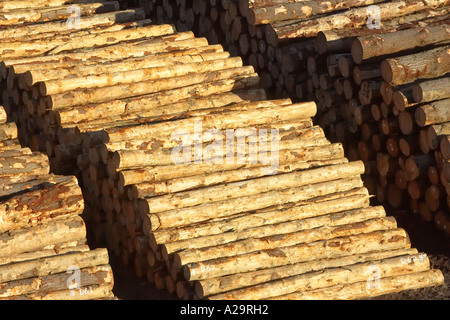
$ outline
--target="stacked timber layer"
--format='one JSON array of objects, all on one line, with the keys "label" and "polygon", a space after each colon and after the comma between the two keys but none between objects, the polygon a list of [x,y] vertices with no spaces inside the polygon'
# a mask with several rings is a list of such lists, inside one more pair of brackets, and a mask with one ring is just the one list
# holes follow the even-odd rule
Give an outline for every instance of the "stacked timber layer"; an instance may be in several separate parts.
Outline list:
[{"label": "stacked timber layer", "polygon": [[19,144],[16,124],[12,122],[6,122],[6,111],[0,107],[0,264],[0,299],[64,300],[69,299],[100,299],[113,298],[112,288],[114,283],[106,249],[90,250],[86,242],[86,227],[81,215],[84,208],[82,193],[76,178],[72,176],[57,176],[49,173],[49,164],[47,156],[23,147]]},{"label": "stacked timber layer", "polygon": [[153,0],[151,16],[160,21],[173,21],[178,25],[194,29],[198,35],[206,35],[208,39],[222,43],[254,67],[261,76],[263,86],[275,97],[288,97],[296,101],[316,101],[318,108],[316,123],[322,127],[330,141],[343,143],[348,159],[363,160],[367,168],[363,178],[372,195],[376,195],[377,204],[385,204],[390,207],[407,209],[421,216],[425,221],[433,222],[450,235],[450,174],[448,160],[442,153],[441,143],[447,146],[449,133],[450,61],[449,0],[425,1],[384,1],[368,0],[328,2],[317,1],[271,0],[256,1],[250,0],[232,1],[182,0],[173,2]]},{"label": "stacked timber layer", "polygon": [[[259,77],[251,66],[243,66],[242,58],[234,58],[219,45],[210,45],[205,38],[196,38],[192,32],[179,32],[171,25],[149,25],[148,20],[136,20],[141,11],[115,12],[117,2],[103,4],[102,8],[112,8],[112,12],[92,15],[88,11],[81,21],[85,29],[64,28],[59,31],[49,31],[57,21],[26,25],[34,40],[4,41],[2,68],[3,101],[10,117],[18,123],[20,136],[24,142],[49,153],[53,171],[80,176],[86,209],[86,223],[94,239],[103,242],[127,264],[134,266],[136,274],[184,299],[357,299],[410,289],[440,285],[444,281],[441,271],[431,268],[427,255],[412,248],[407,233],[379,206],[372,208],[368,191],[363,185],[361,175],[365,169],[363,162],[346,160],[342,145],[330,143],[322,129],[311,122],[317,111],[315,102],[294,103],[291,99],[268,100],[265,91],[259,87]],[[105,14],[112,23],[105,26],[88,25]]]}]

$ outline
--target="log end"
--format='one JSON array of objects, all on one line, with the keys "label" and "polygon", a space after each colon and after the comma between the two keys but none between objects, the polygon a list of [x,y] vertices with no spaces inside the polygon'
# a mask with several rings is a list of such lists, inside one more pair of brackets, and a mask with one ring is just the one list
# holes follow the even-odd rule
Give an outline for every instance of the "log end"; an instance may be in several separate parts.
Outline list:
[{"label": "log end", "polygon": [[425,126],[426,122],[426,113],[423,109],[423,108],[420,107],[416,109],[414,114],[415,120],[418,126],[423,127]]},{"label": "log end", "polygon": [[195,293],[197,297],[201,300],[203,300],[205,296],[204,295],[204,291],[202,285],[198,280],[196,283],[195,281],[194,287]]},{"label": "log end", "polygon": [[422,102],[423,98],[423,91],[420,85],[417,84],[413,86],[412,93],[413,98],[414,102],[418,103]]},{"label": "log end", "polygon": [[363,48],[359,39],[354,39],[351,46],[351,53],[353,60],[356,64],[360,64],[362,62],[363,58]]},{"label": "log end", "polygon": [[398,116],[399,122],[399,126],[401,131],[404,135],[408,135],[412,133],[414,128],[414,123],[413,118],[410,113],[406,111],[401,111]]},{"label": "log end", "polygon": [[384,81],[391,83],[393,79],[393,71],[391,65],[388,61],[389,60],[384,60],[383,62],[382,60],[380,67],[382,76]]}]

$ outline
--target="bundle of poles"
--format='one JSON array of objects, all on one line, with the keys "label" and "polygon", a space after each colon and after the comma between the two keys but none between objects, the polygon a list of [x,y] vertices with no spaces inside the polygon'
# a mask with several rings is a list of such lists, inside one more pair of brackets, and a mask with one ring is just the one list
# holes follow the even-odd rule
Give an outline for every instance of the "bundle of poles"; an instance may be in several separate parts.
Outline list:
[{"label": "bundle of poles", "polygon": [[289,98],[270,99],[260,84],[260,78],[252,66],[245,66],[241,59],[189,31],[179,31],[171,24],[152,25],[142,9],[120,10],[117,1],[78,3],[80,20],[67,20],[63,13],[68,7],[50,7],[57,0],[47,0],[32,10],[37,15],[24,16],[1,13],[5,18],[0,23],[9,27],[1,30],[5,39],[0,45],[3,59],[0,66],[3,103],[9,116],[17,125],[19,138],[23,144],[48,154],[52,173],[77,177],[80,182],[84,205],[83,220],[93,247],[106,247],[142,277],[182,299],[358,299],[444,284],[442,272],[431,267],[427,254],[412,248],[408,235],[381,206],[371,206],[369,193],[361,178],[366,168],[362,161],[348,161],[341,143],[330,143],[322,128],[312,123],[318,111],[316,102],[295,102]]},{"label": "bundle of poles", "polygon": [[50,173],[50,166],[47,156],[41,153],[32,151],[28,148],[22,147],[18,139],[18,131],[15,122],[8,122],[5,109],[0,108],[0,240],[0,300],[26,299],[41,300],[110,299],[115,297],[112,291],[114,281],[107,250],[103,249],[90,250],[87,244],[86,228],[82,215],[84,208],[84,200],[77,179],[72,176],[58,176]]},{"label": "bundle of poles", "polygon": [[448,145],[449,126],[450,66],[449,2],[445,0],[427,1],[384,1],[368,0],[327,2],[317,1],[269,0],[258,1],[248,0],[232,1],[185,0],[173,1],[152,0],[150,5],[153,10],[150,15],[155,21],[172,22],[181,28],[192,29],[200,36],[204,36],[214,43],[220,43],[232,53],[243,58],[244,62],[253,66],[261,77],[261,84],[272,98],[291,98],[294,102],[315,101],[319,109],[314,122],[322,127],[330,141],[343,143],[346,155],[351,160],[363,160],[366,166],[363,179],[371,194],[376,196],[372,204],[382,204],[393,209],[407,209],[450,235],[450,193],[448,156],[443,154],[441,145]]}]

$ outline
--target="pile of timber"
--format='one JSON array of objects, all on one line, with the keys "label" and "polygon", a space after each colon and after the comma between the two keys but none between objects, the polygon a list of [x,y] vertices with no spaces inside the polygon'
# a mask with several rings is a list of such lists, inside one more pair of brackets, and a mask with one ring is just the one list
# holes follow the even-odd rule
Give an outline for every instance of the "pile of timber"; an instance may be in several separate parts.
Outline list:
[{"label": "pile of timber", "polygon": [[425,1],[381,1],[371,0],[343,1],[321,5],[318,1],[269,0],[258,1],[248,0],[234,1],[180,0],[175,2],[152,0],[153,18],[157,21],[171,21],[185,28],[193,28],[198,34],[223,44],[247,63],[253,65],[261,77],[263,87],[275,98],[289,97],[295,101],[316,101],[318,108],[316,123],[322,127],[330,141],[344,143],[347,158],[363,160],[367,166],[363,178],[371,194],[376,195],[376,204],[383,204],[395,208],[406,208],[450,233],[449,180],[449,168],[438,147],[442,138],[449,134],[448,117],[449,79],[449,0]]},{"label": "pile of timber", "polygon": [[[363,28],[354,31],[353,35],[343,32],[323,32],[316,39],[316,57],[309,59],[307,65],[311,83],[318,79],[318,83],[314,84],[316,99],[323,111],[317,120],[332,141],[340,141],[346,144],[349,158],[363,160],[366,165],[365,180],[367,186],[376,197],[377,201],[395,209],[404,208],[422,217],[424,221],[435,222],[438,227],[450,234],[449,195],[448,173],[449,168],[439,146],[449,133],[450,61],[450,29],[448,7],[434,11],[433,16],[419,21],[413,20],[392,29],[388,27],[373,32]],[[321,70],[318,66],[328,66]]]},{"label": "pile of timber", "polygon": [[49,173],[50,168],[47,156],[21,146],[18,140],[18,131],[14,122],[7,122],[6,111],[0,107],[0,243],[0,300],[30,299],[32,300],[103,299],[115,298],[112,292],[114,281],[107,250],[103,249],[90,250],[87,244],[85,224],[81,216],[84,208],[82,193],[76,178],[72,176],[57,176]]},{"label": "pile of timber", "polygon": [[[3,97],[9,116],[17,122],[24,142],[49,153],[53,171],[75,174],[80,177],[86,210],[85,223],[98,243],[104,243],[141,277],[145,277],[156,286],[185,299],[358,299],[411,289],[440,285],[444,281],[441,271],[431,268],[427,255],[412,248],[407,233],[379,206],[370,206],[370,196],[361,179],[365,167],[362,161],[348,162],[341,144],[329,142],[322,129],[311,122],[317,111],[315,102],[294,103],[291,99],[269,100],[253,67],[244,65],[241,58],[232,57],[219,45],[212,45],[204,38],[196,38],[192,32],[179,32],[171,25],[149,25],[147,20],[130,20],[103,26],[86,26],[86,30],[66,29],[48,36],[48,26],[55,26],[54,22],[43,22],[40,31],[31,26],[33,40],[6,41],[1,69]],[[138,15],[138,10],[125,13],[117,11],[109,13],[110,20]],[[86,20],[93,21],[102,15],[96,14]]]}]

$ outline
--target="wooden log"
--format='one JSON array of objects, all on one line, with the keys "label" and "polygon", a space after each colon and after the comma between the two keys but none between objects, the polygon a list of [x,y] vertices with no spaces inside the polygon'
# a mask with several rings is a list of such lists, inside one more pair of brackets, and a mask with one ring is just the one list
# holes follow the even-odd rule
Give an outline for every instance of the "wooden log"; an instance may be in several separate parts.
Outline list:
[{"label": "wooden log", "polygon": [[237,182],[204,188],[197,190],[182,192],[175,195],[165,195],[154,198],[147,198],[146,200],[148,207],[148,213],[155,213],[180,208],[188,207],[200,204],[228,199],[276,190],[286,189],[292,187],[297,187],[302,185],[299,181],[304,181],[308,183],[314,183],[323,182],[322,178],[316,179],[316,177],[321,177],[326,176],[331,180],[349,177],[364,173],[364,166],[362,162],[352,162],[350,163],[296,172],[289,173],[267,177],[263,177],[248,181]]},{"label": "wooden log", "polygon": [[412,28],[395,32],[359,37],[352,42],[352,56],[356,64],[360,64],[364,61],[374,57],[392,54],[419,47],[424,47],[428,45],[436,45],[448,43],[450,34],[450,28],[446,24],[437,26]]},{"label": "wooden log", "polygon": [[[260,151],[256,151],[257,142],[253,143],[251,147],[247,148],[245,144],[227,145],[218,144],[215,149],[204,148],[201,144],[196,143],[193,147],[187,146],[188,150],[183,150],[182,145],[175,146],[175,149],[149,150],[145,151],[137,150],[121,150],[115,151],[108,161],[107,167],[108,173],[112,174],[117,170],[119,171],[129,169],[146,167],[176,165],[183,165],[189,163],[242,164],[249,164],[261,163],[267,166],[273,165],[275,171],[280,150],[298,149],[302,149],[310,147],[327,145],[328,141],[320,130],[316,130],[318,136],[314,136],[308,139],[298,139],[276,142],[277,136],[273,134],[270,146],[261,146]],[[182,154],[176,153],[181,151]],[[262,140],[261,144],[265,143]]]},{"label": "wooden log", "polygon": [[[342,211],[364,208],[368,207],[368,195],[367,190],[358,189],[352,191],[339,193],[320,197],[315,203],[307,202],[299,202],[295,207],[290,207],[281,205],[277,207],[262,210],[249,215],[239,215],[234,217],[216,220],[199,225],[200,224],[179,228],[165,229],[157,230],[149,234],[150,246],[154,249],[157,245],[181,241],[189,241],[189,239],[219,235],[231,230],[235,230],[241,232],[247,229],[292,221],[299,219],[306,219],[311,218],[325,214],[330,214]],[[352,203],[345,202],[344,197],[352,199]]]},{"label": "wooden log", "polygon": [[[252,164],[239,164],[235,163],[229,164],[216,164],[204,163],[193,166],[189,163],[184,165],[182,164],[175,166],[171,165],[167,166],[157,166],[152,168],[128,170],[118,172],[118,190],[127,185],[168,180],[182,177],[186,177],[205,174],[205,172],[209,173],[240,169],[259,168],[264,168],[264,163]],[[323,146],[304,149],[282,150],[279,151],[279,161],[280,165],[287,165],[296,162],[311,162],[311,165],[321,165],[329,160],[334,161],[343,157],[343,149],[341,144],[333,144]],[[315,155],[309,157],[309,152]]]},{"label": "wooden log", "polygon": [[421,176],[425,176],[430,165],[434,164],[434,156],[427,154],[416,156],[414,155],[406,159],[405,164],[405,168],[406,178],[410,181],[417,179]]},{"label": "wooden log", "polygon": [[407,255],[417,255],[417,249],[400,249],[396,250],[373,253],[367,253],[355,256],[347,256],[336,258],[297,263],[292,265],[278,267],[271,269],[266,269],[250,272],[241,273],[239,277],[235,275],[213,278],[197,281],[195,284],[195,289],[198,297],[202,299],[208,296],[213,296],[219,293],[233,290],[245,287],[250,283],[254,285],[279,279],[284,277],[295,276],[311,272],[344,266],[363,264],[372,261],[379,261],[383,259],[396,259],[393,257],[401,257]]},{"label": "wooden log", "polygon": [[[246,168],[227,171],[213,172],[200,175],[176,178],[159,182],[141,183],[143,184],[131,185],[128,189],[128,196],[130,200],[153,196],[154,195],[178,192],[196,188],[200,186],[209,186],[221,183],[228,183],[261,177],[264,175],[264,171],[257,167],[252,168]],[[309,162],[295,162],[297,163],[286,164],[278,169],[278,173],[287,173],[302,169],[314,168],[319,162],[307,163]],[[321,161],[321,164],[326,165],[331,165],[344,162],[342,159],[331,159],[327,161]]]},{"label": "wooden log", "polygon": [[421,127],[424,127],[428,125],[435,124],[444,123],[450,121],[450,112],[448,106],[450,99],[444,99],[421,106],[416,109],[414,114],[417,125]]},{"label": "wooden log", "polygon": [[152,80],[183,76],[188,74],[192,74],[193,70],[200,73],[241,67],[243,61],[239,58],[229,58],[227,59],[220,59],[182,65],[175,65],[168,69],[167,66],[141,69],[119,72],[111,72],[106,74],[56,80],[49,80],[40,84],[40,93],[45,96],[73,90],[114,86],[114,85],[121,84]]},{"label": "wooden log", "polygon": [[110,72],[120,72],[139,69],[154,68],[166,65],[167,66],[183,63],[192,63],[212,60],[229,58],[229,53],[225,52],[208,52],[208,47],[202,47],[182,50],[182,55],[167,53],[155,55],[146,55],[142,57],[130,58],[123,60],[119,60],[107,61],[94,64],[92,63],[80,63],[76,61],[71,64],[67,63],[43,63],[42,66],[36,64],[29,66],[27,64],[12,66],[15,73],[23,73],[24,82],[30,87],[38,82],[40,82],[57,79],[63,79],[67,77],[81,77],[91,75],[98,75]]},{"label": "wooden log", "polygon": [[170,35],[175,32],[174,27],[170,25],[162,25],[160,26],[142,26],[138,28],[132,28],[115,31],[106,31],[99,33],[90,32],[92,34],[82,35],[83,41],[80,41],[79,37],[62,37],[64,38],[53,37],[50,39],[35,39],[30,41],[12,42],[0,42],[0,51],[5,59],[10,58],[17,58],[25,56],[39,56],[43,54],[56,54],[84,48],[90,48],[95,45],[102,46],[117,44],[123,41],[141,40],[147,38]]},{"label": "wooden log", "polygon": [[[6,111],[3,107],[1,108],[0,109],[0,124],[5,124],[7,121],[7,115]],[[3,138],[2,140],[4,140]]]},{"label": "wooden log", "polygon": [[[128,139],[142,139],[147,135],[152,137],[165,135],[170,136],[176,129],[181,128],[187,132],[194,133],[195,121],[201,121],[203,128],[226,129],[230,129],[265,123],[269,122],[276,117],[278,121],[297,119],[306,119],[315,115],[316,111],[315,103],[301,103],[280,107],[266,108],[262,108],[254,110],[244,111],[240,114],[240,119],[235,119],[236,112],[225,112],[213,118],[198,117],[193,120],[189,119],[174,121],[174,127],[170,126],[166,123],[163,125],[154,124],[150,125],[144,125],[137,127],[133,127],[122,129],[105,130],[103,134],[103,142],[108,142],[121,141],[124,135]],[[268,117],[267,113],[271,113]]]},{"label": "wooden log", "polygon": [[[306,21],[289,21],[276,23],[267,25],[266,34],[268,43],[275,46],[280,42],[295,38],[316,36],[319,31],[325,31],[337,29],[354,28],[361,27],[367,24],[367,16],[368,12],[366,7],[348,9],[343,12],[310,19]],[[380,11],[380,16],[383,21],[398,17],[410,15],[427,9],[436,8],[443,4],[442,1],[435,1],[432,3],[405,1],[392,3],[384,3],[378,4]]]},{"label": "wooden log", "polygon": [[74,253],[78,253],[90,251],[89,245],[82,244],[78,245],[78,243],[74,244],[70,243],[67,243],[66,246],[60,244],[50,249],[39,250],[37,251],[27,252],[11,256],[0,258],[0,265],[4,265],[12,263],[16,263],[25,261],[29,260],[33,260],[57,255],[61,254]]},{"label": "wooden log", "polygon": [[247,22],[252,25],[267,24],[281,21],[298,19],[299,20],[305,19],[317,15],[345,9],[377,3],[379,1],[373,0],[357,0],[343,3],[331,3],[324,5],[317,1],[306,1],[286,3],[257,8],[250,8],[247,15]]},{"label": "wooden log", "polygon": [[56,291],[48,293],[35,293],[19,296],[14,297],[14,299],[19,300],[91,300],[110,299],[114,299],[114,295],[112,291],[114,283],[110,282],[111,283],[106,283],[97,285],[93,285],[88,288],[83,288],[77,292],[72,290],[64,290]]},{"label": "wooden log", "polygon": [[428,145],[429,146],[431,150],[435,150],[439,148],[440,140],[441,137],[448,135],[450,135],[450,122],[447,122],[442,124],[430,125],[430,126],[426,128],[426,137]]},{"label": "wooden log", "polygon": [[[91,147],[88,151],[95,151],[97,159],[103,159],[105,165],[107,160],[114,152],[122,150],[138,150],[142,151],[149,150],[157,150],[173,148],[177,146],[182,147],[192,147],[198,144],[210,143],[221,138],[226,139],[226,132],[217,132],[216,135],[206,134],[197,134],[188,140],[182,141],[175,141],[167,137],[163,137],[156,139],[150,139],[121,141],[110,143],[105,143],[98,146]],[[295,120],[286,122],[273,123],[268,127],[264,126],[246,127],[234,132],[234,138],[241,139],[252,137],[259,134],[258,141],[261,145],[261,150],[266,149],[262,143],[267,143],[273,139],[284,140],[292,140],[302,137],[306,139],[316,136],[320,137],[321,131],[318,127],[312,128],[312,120]],[[235,151],[235,146],[230,145],[229,152]],[[259,105],[263,106],[266,103],[252,103],[256,107]],[[242,142],[239,141],[236,145],[242,146]],[[299,142],[298,147],[306,144]],[[228,131],[228,137],[231,141],[231,135]],[[229,106],[227,110],[235,109]],[[268,130],[264,131],[257,132],[258,130]],[[223,109],[217,108],[219,112]],[[250,103],[248,107],[252,107]],[[283,149],[281,146],[279,149]]]},{"label": "wooden log", "polygon": [[[4,122],[0,124],[0,141],[10,140],[13,139],[17,139],[18,137],[18,129],[16,123],[12,122],[6,123],[6,118]],[[2,110],[4,110],[3,107]]]},{"label": "wooden log", "polygon": [[[78,52],[34,57],[11,59],[4,59],[5,66],[23,64],[57,62],[70,59],[71,63],[74,61],[81,61],[95,58],[97,64],[99,60],[114,60],[148,55],[149,50],[155,54],[177,50],[187,49],[193,47],[203,47],[208,45],[207,40],[202,38],[196,38],[192,32],[181,32],[171,35],[157,38],[140,42],[132,43],[120,43],[115,45],[102,48],[92,49],[83,49]],[[219,46],[217,47],[211,46],[211,50],[224,50]]]},{"label": "wooden log", "polygon": [[405,109],[407,110],[399,112],[398,117],[398,123],[401,133],[406,136],[411,134],[415,131],[417,127],[416,125],[416,121],[414,121],[414,114],[413,110]]},{"label": "wooden log", "polygon": [[[13,38],[21,38],[25,39],[34,37],[38,37],[38,38],[51,36],[56,34],[79,33],[83,32],[86,33],[86,30],[97,28],[104,28],[109,26],[115,29],[128,26],[132,26],[137,24],[129,21],[142,21],[145,17],[143,10],[137,9],[130,10],[116,11],[107,13],[97,14],[90,16],[84,16],[79,19],[79,28],[75,29],[68,28],[67,21],[52,21],[41,24],[19,25],[10,26],[9,28],[0,30],[0,35],[2,39]],[[117,24],[123,24],[121,26]]]},{"label": "wooden log", "polygon": [[1,248],[1,257],[35,250],[41,250],[49,245],[66,241],[72,241],[85,239],[86,235],[86,228],[83,219],[78,216],[73,217],[69,217],[66,219],[58,219],[47,223],[34,226],[29,228],[13,230],[0,235],[2,239]]},{"label": "wooden log", "polygon": [[359,282],[352,284],[339,285],[322,289],[314,290],[310,292],[298,292],[291,294],[280,296],[275,299],[284,300],[293,300],[306,299],[311,300],[315,299],[320,300],[326,300],[330,299],[337,300],[345,300],[358,299],[363,297],[367,297],[369,291],[369,296],[374,297],[406,290],[410,290],[441,285],[444,280],[441,270],[433,269],[427,271],[404,275],[401,275],[379,279],[379,285],[374,285],[372,289],[368,291],[368,286],[367,281]]},{"label": "wooden log", "polygon": [[440,146],[440,151],[442,155],[442,156],[445,160],[449,160],[450,158],[450,135],[446,135],[441,139]]},{"label": "wooden log", "polygon": [[[208,251],[207,247],[215,247],[237,241],[269,237],[277,235],[286,234],[309,230],[313,228],[330,227],[347,224],[363,222],[372,219],[378,219],[384,217],[385,213],[381,206],[372,208],[366,208],[348,211],[304,219],[280,223],[275,225],[271,224],[252,228],[251,226],[241,231],[239,230],[234,233],[213,235],[180,241],[172,242],[164,244],[161,249],[163,256],[168,258],[170,254],[181,251],[179,255],[182,259],[195,251],[184,252],[185,250],[200,249]],[[175,259],[179,259],[174,257],[174,264],[177,264]],[[301,239],[307,241],[308,237]],[[280,229],[277,230],[278,225]]]},{"label": "wooden log", "polygon": [[[444,46],[414,54],[407,55],[395,58],[388,58],[381,63],[381,70],[383,79],[393,85],[397,85],[401,84],[410,83],[418,79],[435,78],[443,75],[450,71],[449,67],[450,63],[450,47]],[[420,60],[420,64],[416,63]]]},{"label": "wooden log", "polygon": [[32,153],[31,155],[27,155],[10,158],[0,158],[0,175],[7,176],[11,176],[19,174],[31,174],[35,175],[42,174],[48,174],[50,170],[49,165],[49,161],[47,156],[40,153]]},{"label": "wooden log", "polygon": [[56,94],[48,97],[47,109],[59,109],[71,106],[79,105],[83,105],[87,103],[96,103],[125,98],[158,92],[195,84],[207,81],[215,81],[238,77],[253,74],[253,67],[238,67],[240,68],[227,69],[219,71],[213,71],[206,73],[186,75],[177,77],[167,78],[156,80],[151,80],[138,82],[127,84],[119,84],[102,88],[93,88],[85,90],[81,89],[74,91]]},{"label": "wooden log", "polygon": [[433,79],[426,81],[424,81],[414,85],[412,91],[412,95],[414,99],[414,102],[419,103],[445,99],[450,97],[450,89],[449,91],[450,83],[450,77],[443,77],[445,78]]},{"label": "wooden log", "polygon": [[[44,22],[61,19],[69,19],[73,13],[68,10],[69,5],[53,7],[46,7],[27,9],[22,9],[4,12],[2,14],[3,18],[0,25],[5,26],[28,23]],[[111,2],[95,3],[82,3],[78,4],[80,12],[80,16],[91,15],[97,13],[101,13],[120,10],[118,1],[109,1]]]},{"label": "wooden log", "polygon": [[[367,253],[376,249],[383,251],[408,248],[410,244],[406,232],[402,229],[392,229],[394,230],[377,231],[366,234],[362,234],[328,240],[322,240],[308,244],[304,244],[245,254],[232,257],[221,258],[197,263],[191,263],[185,266],[183,270],[185,279],[189,281],[201,280],[216,277],[268,268],[326,258],[334,258],[348,256],[350,251],[352,255]],[[210,266],[209,272],[202,272],[200,271],[208,266]]]},{"label": "wooden log", "polygon": [[[320,271],[292,276],[287,279],[283,279],[267,282],[267,283],[236,290],[222,294],[210,296],[209,300],[231,300],[247,299],[250,300],[266,299],[296,292],[314,290],[320,288],[326,288],[338,285],[343,285],[363,281],[367,282],[372,277],[375,267],[380,278],[411,274],[428,271],[430,267],[430,263],[427,256],[421,252],[420,259],[413,260],[416,256],[402,256],[369,262],[359,263],[343,268],[338,268],[326,269],[324,272]],[[409,261],[412,260],[410,264],[405,264],[404,261]]]},{"label": "wooden log", "polygon": [[198,249],[189,249],[179,252],[174,253],[174,258],[173,263],[174,267],[180,267],[189,263],[206,261],[221,258],[234,256],[264,250],[273,250],[282,247],[292,246],[305,243],[311,244],[317,241],[327,240],[342,237],[369,233],[381,230],[388,230],[396,228],[396,221],[389,218],[382,218],[356,223],[351,223],[345,226],[329,227],[326,226],[317,228],[317,230],[308,230],[284,234],[284,233],[273,236],[236,241],[231,244],[220,245]]},{"label": "wooden log", "polygon": [[83,212],[84,206],[81,190],[75,177],[62,177],[50,175],[21,183],[17,183],[11,189],[4,193],[0,202],[0,213],[1,219],[0,228],[0,232],[28,227],[51,220],[65,218],[69,215],[79,215]]},{"label": "wooden log", "polygon": [[[76,106],[76,108],[66,108],[49,112],[54,116],[56,124],[65,124],[87,122],[96,123],[90,119],[97,119],[106,126],[107,121],[103,119],[106,114],[115,117],[119,117],[118,120],[131,120],[136,119],[136,114],[145,119],[145,122],[176,118],[182,118],[185,113],[188,117],[190,109],[192,109],[191,114],[195,114],[195,110],[213,108],[215,103],[224,105],[234,102],[242,102],[247,99],[264,100],[265,94],[262,90],[253,89],[259,81],[259,78],[252,76],[235,79],[221,80],[214,82],[207,82],[184,87],[157,93],[124,99],[114,100],[103,103]],[[195,98],[188,101],[192,101],[192,106],[188,108],[189,102],[186,100],[190,98]],[[167,105],[173,105],[173,109],[168,110]],[[238,91],[230,93],[231,89],[235,89]],[[244,91],[239,91],[242,89],[249,89]]]},{"label": "wooden log", "polygon": [[91,0],[39,0],[35,1],[29,0],[14,0],[10,1],[0,3],[0,8],[2,11],[6,11],[20,9],[29,9],[43,7],[48,7],[61,6],[65,4],[71,4],[94,3],[99,1]]},{"label": "wooden log", "polygon": [[101,284],[112,283],[114,282],[112,269],[110,265],[103,265],[99,266],[95,266],[79,269],[79,283],[74,283],[74,287],[72,289],[68,284],[68,276],[66,272],[62,273],[52,274],[7,282],[0,284],[0,287],[2,291],[0,298],[6,298],[13,299],[17,296],[39,293],[42,294],[58,291],[70,289],[73,290],[74,296],[80,292],[85,293],[80,289],[88,289],[92,286]]},{"label": "wooden log", "polygon": [[[189,219],[190,223],[204,221],[213,218],[229,216],[236,213],[254,210],[263,206],[277,205],[287,201],[299,201],[308,197],[308,192],[315,192],[307,189],[325,188],[324,190],[330,187],[328,183],[319,183],[310,187],[306,186],[302,187],[288,189],[283,191],[272,191],[259,195],[258,203],[248,203],[257,196],[251,196],[236,198],[226,201],[220,201],[212,203],[203,204],[194,208],[186,208],[175,210],[166,211],[161,213],[153,214],[149,214],[143,222],[143,226],[144,230],[156,230],[160,228],[175,227],[186,225]],[[362,181],[357,179],[343,179],[339,186],[333,186],[329,193],[342,191],[346,188],[356,188],[361,187]],[[296,195],[292,194],[297,190],[302,190],[302,195]],[[140,215],[145,216],[145,211],[142,211]],[[174,222],[174,216],[178,218]]]}]

